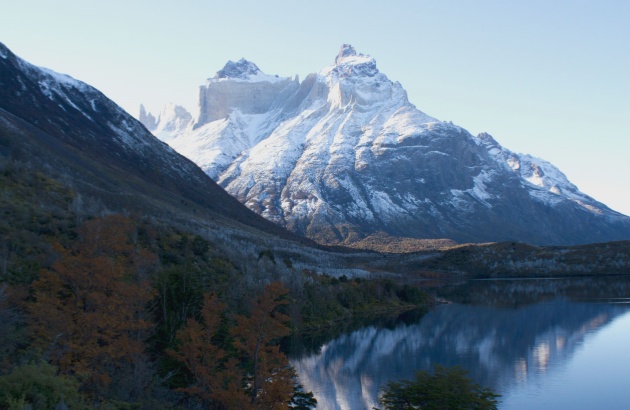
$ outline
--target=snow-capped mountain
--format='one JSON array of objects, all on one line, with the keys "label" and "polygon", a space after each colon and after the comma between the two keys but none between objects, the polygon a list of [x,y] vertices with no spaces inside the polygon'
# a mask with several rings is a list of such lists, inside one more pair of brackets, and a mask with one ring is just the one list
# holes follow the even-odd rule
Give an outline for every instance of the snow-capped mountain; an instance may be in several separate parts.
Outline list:
[{"label": "snow-capped mountain", "polygon": [[574,244],[630,238],[630,218],[615,212],[581,192],[556,168],[546,161],[508,151],[487,134],[473,136],[461,127],[429,117],[408,101],[405,89],[379,71],[373,58],[356,52],[350,45],[344,45],[332,65],[303,79],[266,75],[254,64],[245,60],[231,62],[200,87],[199,117],[167,143],[195,162],[231,194],[259,214],[296,232],[324,243],[352,243],[374,234],[419,238],[449,238],[464,242],[514,240],[540,244]]}]

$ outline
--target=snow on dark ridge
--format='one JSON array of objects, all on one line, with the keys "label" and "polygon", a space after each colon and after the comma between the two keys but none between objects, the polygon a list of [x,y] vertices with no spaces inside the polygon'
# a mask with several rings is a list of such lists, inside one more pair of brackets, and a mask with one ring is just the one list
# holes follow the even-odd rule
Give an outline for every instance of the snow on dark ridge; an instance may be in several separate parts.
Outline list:
[{"label": "snow on dark ridge", "polygon": [[84,83],[66,74],[59,73],[47,68],[34,66],[39,70],[46,76],[50,78],[54,79],[54,81],[58,83],[68,87],[72,87],[81,90],[85,90],[88,86]]},{"label": "snow on dark ridge", "polygon": [[229,60],[223,68],[216,73],[214,79],[231,78],[237,78],[246,79],[250,76],[255,76],[262,73],[260,69],[254,63],[249,61],[243,58],[236,62]]},{"label": "snow on dark ridge", "polygon": [[92,87],[66,74],[62,74],[47,68],[34,65],[13,54],[3,43],[0,43],[0,57],[4,59],[14,59],[15,64],[19,67],[32,78],[38,81],[43,91],[47,93],[48,97],[52,99],[53,91],[65,99],[67,97],[64,93],[73,88],[83,93]]}]

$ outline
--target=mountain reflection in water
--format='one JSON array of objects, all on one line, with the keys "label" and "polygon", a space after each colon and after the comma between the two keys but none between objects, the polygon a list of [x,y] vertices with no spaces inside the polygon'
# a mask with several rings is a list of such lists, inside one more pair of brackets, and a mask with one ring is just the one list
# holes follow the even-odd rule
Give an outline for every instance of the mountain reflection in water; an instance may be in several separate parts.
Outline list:
[{"label": "mountain reflection in water", "polygon": [[[504,396],[520,384],[530,381],[544,381],[545,374],[555,367],[560,367],[567,363],[587,338],[602,329],[614,319],[627,312],[630,306],[622,303],[628,295],[612,300],[600,301],[601,293],[591,296],[582,293],[568,297],[567,289],[584,289],[583,286],[546,282],[477,283],[462,294],[484,295],[486,303],[482,303],[483,298],[471,302],[477,304],[450,304],[437,306],[415,323],[402,323],[391,329],[368,326],[341,336],[322,345],[318,352],[291,358],[305,388],[314,392],[321,409],[371,409],[377,405],[378,390],[389,380],[411,378],[416,370],[430,369],[434,363],[446,366],[460,366],[469,371],[470,376],[482,385],[491,386]],[[487,295],[495,293],[505,299],[507,291],[517,300],[515,289],[520,287],[529,288],[527,304],[516,303],[509,307],[505,300],[500,303]],[[542,303],[532,300],[532,289],[546,289]],[[549,287],[559,286],[554,293],[563,297],[553,299],[549,297]],[[612,286],[618,289],[627,289],[625,283]],[[447,290],[452,296],[462,290]],[[598,286],[586,285],[595,291]],[[584,301],[595,297],[598,301]]]}]

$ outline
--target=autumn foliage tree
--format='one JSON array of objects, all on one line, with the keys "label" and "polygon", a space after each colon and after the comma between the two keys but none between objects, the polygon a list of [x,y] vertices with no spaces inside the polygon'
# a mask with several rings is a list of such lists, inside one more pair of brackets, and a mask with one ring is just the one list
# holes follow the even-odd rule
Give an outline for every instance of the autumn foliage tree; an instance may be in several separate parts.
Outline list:
[{"label": "autumn foliage tree", "polygon": [[201,322],[193,318],[188,319],[185,326],[177,332],[176,336],[180,347],[176,350],[169,350],[168,354],[173,358],[183,364],[190,374],[192,380],[190,386],[178,390],[192,396],[201,401],[205,408],[211,408],[224,395],[222,391],[226,389],[225,374],[228,359],[226,351],[216,344],[216,337],[219,331],[222,316],[225,311],[225,304],[219,301],[218,296],[206,294],[200,316]]},{"label": "autumn foliage tree", "polygon": [[152,326],[145,311],[146,304],[152,297],[152,291],[146,280],[156,264],[156,257],[134,244],[135,227],[130,219],[120,216],[111,216],[86,222],[79,229],[77,243],[67,248],[54,243],[59,256],[50,269],[43,270],[32,286],[34,301],[30,307],[31,328],[35,342],[44,352],[50,363],[58,367],[62,373],[74,375],[83,382],[83,389],[95,397],[103,394],[122,368],[133,367],[144,355],[144,342]]},{"label": "autumn foliage tree", "polygon": [[276,282],[267,285],[262,293],[253,304],[250,315],[237,315],[236,320],[236,327],[232,329],[232,334],[235,340],[234,344],[247,363],[251,378],[249,389],[250,404],[255,408],[280,409],[288,408],[295,384],[295,374],[289,366],[286,356],[279,350],[279,346],[273,342],[289,334],[290,330],[287,325],[289,321],[289,317],[278,311],[279,307],[288,304],[287,291],[282,284]]},{"label": "autumn foliage tree", "polygon": [[214,295],[205,295],[199,322],[193,318],[188,320],[185,327],[177,332],[178,349],[169,354],[182,363],[191,375],[192,381],[190,385],[179,390],[199,399],[205,408],[217,408],[234,410],[263,409],[288,409],[294,407],[295,399],[311,407],[299,407],[304,408],[315,407],[316,401],[309,393],[304,393],[298,384],[295,370],[290,366],[286,357],[279,349],[277,340],[289,334],[288,317],[279,311],[280,306],[288,304],[287,291],[280,283],[273,283],[265,287],[263,292],[252,304],[250,315],[235,315],[235,324],[229,331],[231,341],[223,340],[223,347],[217,337],[226,306]]}]

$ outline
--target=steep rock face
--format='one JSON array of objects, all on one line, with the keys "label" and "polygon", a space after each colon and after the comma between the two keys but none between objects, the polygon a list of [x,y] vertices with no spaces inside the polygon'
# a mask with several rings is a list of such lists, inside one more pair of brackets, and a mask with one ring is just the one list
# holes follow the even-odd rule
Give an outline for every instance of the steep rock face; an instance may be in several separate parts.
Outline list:
[{"label": "steep rock face", "polygon": [[344,45],[331,66],[308,76],[303,82],[264,74],[254,65],[244,60],[229,64],[200,89],[200,114],[197,122],[169,142],[177,151],[190,158],[237,199],[261,215],[296,232],[324,243],[350,243],[376,233],[412,238],[448,238],[464,242],[514,240],[542,244],[572,244],[630,238],[630,218],[617,213],[582,193],[553,165],[530,156],[511,153],[486,133],[475,137],[461,127],[429,117],[409,102],[402,86],[380,73],[373,58],[356,52],[350,45]]},{"label": "steep rock face", "polygon": [[274,104],[283,91],[288,87],[287,93],[293,93],[298,85],[289,78],[283,78],[263,74],[256,65],[246,60],[242,59],[237,62],[229,61],[223,69],[218,72],[214,78],[210,79],[200,87],[199,100],[200,113],[194,127],[198,128],[210,122],[225,118],[235,110],[247,115],[253,115],[265,113],[274,108]]}]

